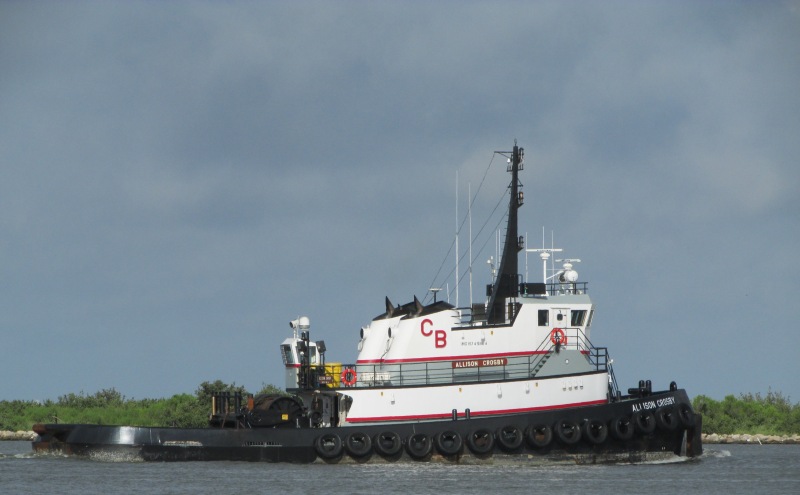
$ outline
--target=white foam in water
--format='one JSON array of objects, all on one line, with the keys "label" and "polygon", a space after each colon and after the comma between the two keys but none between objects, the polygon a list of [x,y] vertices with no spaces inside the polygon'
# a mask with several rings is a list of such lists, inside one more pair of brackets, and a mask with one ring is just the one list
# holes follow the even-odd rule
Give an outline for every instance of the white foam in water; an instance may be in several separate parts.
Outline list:
[{"label": "white foam in water", "polygon": [[646,461],[631,463],[634,464],[649,465],[672,464],[687,462],[691,461],[693,458],[680,456],[673,454],[671,454],[663,458],[657,458],[645,460]]},{"label": "white foam in water", "polygon": [[90,453],[89,458],[94,461],[107,462],[113,463],[116,462],[126,463],[137,462],[144,462],[141,456],[135,453],[106,451],[95,451]]},{"label": "white foam in water", "polygon": [[23,454],[24,456],[28,456],[31,458],[67,458],[71,457],[62,452],[50,451],[40,451],[38,452],[32,452],[28,454]]},{"label": "white foam in water", "polygon": [[701,458],[720,458],[731,457],[731,452],[728,450],[716,450],[705,448]]},{"label": "white foam in water", "polygon": [[[629,454],[580,455],[565,455],[559,458],[525,454],[518,455],[496,454],[488,458],[477,458],[468,454],[461,457],[456,461],[446,459],[438,455],[433,455],[428,461],[417,461],[406,458],[397,461],[389,462],[376,456],[367,463],[359,463],[346,457],[338,465],[357,465],[365,469],[376,468],[381,469],[412,469],[416,466],[429,471],[433,466],[452,466],[456,465],[482,467],[483,466],[530,467],[573,466],[612,465],[645,465],[674,464],[693,461],[694,458],[679,456],[671,452],[648,452],[638,453],[633,457]],[[325,464],[320,459],[316,463]]]}]

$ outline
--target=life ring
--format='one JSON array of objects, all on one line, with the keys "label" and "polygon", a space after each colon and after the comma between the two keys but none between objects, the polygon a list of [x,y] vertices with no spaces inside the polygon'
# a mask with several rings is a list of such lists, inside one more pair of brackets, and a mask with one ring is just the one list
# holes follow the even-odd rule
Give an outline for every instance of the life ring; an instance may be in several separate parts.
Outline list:
[{"label": "life ring", "polygon": [[648,434],[653,433],[656,427],[655,417],[651,411],[647,410],[643,410],[635,413],[634,418],[634,422],[636,429],[640,432],[644,434]]},{"label": "life ring", "polygon": [[669,431],[675,430],[678,426],[679,420],[675,412],[673,407],[669,405],[660,408],[656,410],[655,417],[657,426],[661,429]]},{"label": "life ring", "polygon": [[437,451],[444,456],[453,456],[461,453],[463,445],[463,441],[458,432],[450,430],[441,432],[436,435],[434,440]]},{"label": "life ring", "polygon": [[581,430],[577,423],[567,420],[557,421],[554,427],[554,431],[559,441],[566,445],[573,445],[578,443],[581,438]]},{"label": "life ring", "polygon": [[342,384],[348,387],[351,387],[355,385],[357,381],[357,373],[355,369],[356,368],[348,367],[342,370],[340,377]]},{"label": "life ring", "polygon": [[345,449],[350,456],[357,459],[366,457],[372,450],[372,441],[370,437],[362,432],[355,432],[345,436],[344,447]]},{"label": "life ring", "polygon": [[596,445],[602,444],[607,438],[608,434],[608,430],[605,424],[598,420],[588,420],[583,425],[582,432],[589,442]]},{"label": "life ring", "polygon": [[342,454],[342,442],[338,435],[334,433],[327,433],[320,436],[315,440],[314,445],[316,451],[319,456],[326,460],[329,460],[337,458]]},{"label": "life ring", "polygon": [[553,345],[566,345],[567,341],[567,338],[563,329],[559,328],[554,328],[550,334],[550,339]]},{"label": "life ring", "polygon": [[528,427],[525,432],[525,438],[532,448],[542,448],[546,447],[551,443],[553,435],[552,429],[546,425],[537,425]]},{"label": "life ring", "polygon": [[390,431],[378,433],[373,439],[374,450],[381,456],[391,458],[396,456],[402,451],[402,442],[400,437],[396,432]]},{"label": "life ring", "polygon": [[630,440],[634,435],[634,427],[629,417],[625,416],[621,416],[611,421],[610,428],[612,435],[616,438],[623,441]]},{"label": "life ring", "polygon": [[512,452],[517,450],[522,445],[524,438],[522,431],[514,425],[506,425],[506,426],[499,428],[496,433],[497,442],[502,449],[507,452]]},{"label": "life ring", "polygon": [[491,452],[494,447],[494,438],[490,430],[486,429],[478,429],[469,434],[466,438],[466,442],[471,452],[477,455],[485,455]]},{"label": "life ring", "polygon": [[406,450],[411,457],[416,460],[424,460],[429,454],[430,456],[433,446],[430,437],[424,433],[416,433],[407,439],[406,446]]}]

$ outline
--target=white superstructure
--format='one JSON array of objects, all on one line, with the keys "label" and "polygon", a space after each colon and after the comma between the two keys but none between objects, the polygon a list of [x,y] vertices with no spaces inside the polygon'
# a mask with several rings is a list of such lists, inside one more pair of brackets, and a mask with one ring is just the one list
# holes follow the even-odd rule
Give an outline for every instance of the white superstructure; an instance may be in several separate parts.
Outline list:
[{"label": "white superstructure", "polygon": [[312,342],[308,336],[309,319],[301,318],[292,323],[296,334],[281,345],[287,372],[287,390],[299,392],[309,400],[331,400],[335,395],[338,414],[323,415],[322,424],[333,421],[343,424],[433,420],[451,417],[502,415],[607,403],[616,390],[606,349],[593,347],[589,339],[594,309],[585,282],[579,282],[574,266],[578,259],[561,259],[559,270],[547,268],[550,255],[561,249],[532,249],[543,261],[542,283],[523,283],[517,269],[517,256],[522,247],[522,238],[517,236],[517,210],[522,204],[523,197],[517,175],[522,168],[523,150],[515,146],[508,162],[512,175],[506,243],[496,278],[487,291],[487,302],[459,309],[441,300],[424,307],[415,296],[411,303],[395,306],[386,298],[386,311],[361,329],[356,364],[330,367],[324,364],[324,342]]}]

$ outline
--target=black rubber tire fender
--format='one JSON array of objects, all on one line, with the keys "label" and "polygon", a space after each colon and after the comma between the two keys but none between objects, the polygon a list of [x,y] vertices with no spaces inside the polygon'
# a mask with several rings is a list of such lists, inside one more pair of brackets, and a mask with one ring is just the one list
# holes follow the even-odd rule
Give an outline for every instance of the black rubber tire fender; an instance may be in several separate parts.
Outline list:
[{"label": "black rubber tire fender", "polygon": [[695,417],[694,413],[692,409],[687,403],[682,403],[677,406],[677,415],[682,426],[687,429],[695,426]]},{"label": "black rubber tire fender", "polygon": [[608,436],[608,430],[606,424],[603,422],[596,419],[585,421],[582,426],[582,435],[592,444],[599,445],[605,442]]},{"label": "black rubber tire fender", "polygon": [[387,431],[377,434],[373,439],[373,447],[376,453],[384,457],[394,457],[402,451],[402,441],[400,435],[392,431]]},{"label": "black rubber tire fender", "polygon": [[632,439],[635,432],[635,428],[629,416],[620,416],[610,422],[609,426],[612,436],[620,440],[625,441]]},{"label": "black rubber tire fender", "polygon": [[553,431],[551,427],[547,425],[540,424],[527,427],[525,433],[525,439],[531,447],[540,449],[549,446],[553,438]]},{"label": "black rubber tire fender", "polygon": [[493,451],[495,440],[490,430],[483,428],[481,428],[470,433],[466,438],[466,442],[468,447],[471,452],[477,455],[485,455]]},{"label": "black rubber tire fender", "polygon": [[669,405],[657,409],[655,413],[656,423],[659,428],[668,431],[673,431],[679,426],[679,419],[673,406]]},{"label": "black rubber tire fender", "polygon": [[447,430],[437,434],[434,439],[434,443],[437,451],[444,456],[452,456],[461,453],[463,446],[463,440],[458,432],[451,430]]},{"label": "black rubber tire fender", "polygon": [[648,410],[643,410],[635,413],[634,416],[634,423],[636,430],[643,434],[649,434],[654,432],[656,427],[656,423],[654,414]]},{"label": "black rubber tire fender", "polygon": [[411,457],[416,460],[422,460],[431,454],[433,446],[430,436],[424,433],[416,433],[409,437],[406,442],[406,450]]},{"label": "black rubber tire fender", "polygon": [[506,426],[499,428],[496,433],[496,440],[501,449],[507,452],[513,452],[519,449],[522,445],[524,441],[524,434],[516,425],[507,425]]},{"label": "black rubber tire fender", "polygon": [[344,444],[345,451],[353,458],[363,458],[372,452],[372,441],[369,435],[362,432],[354,432],[349,434],[345,437]]},{"label": "black rubber tire fender", "polygon": [[334,459],[341,456],[343,448],[342,442],[339,436],[334,433],[325,433],[316,438],[314,445],[316,453],[323,459]]},{"label": "black rubber tire fender", "polygon": [[567,420],[560,420],[555,425],[553,429],[557,439],[562,443],[566,445],[573,445],[578,443],[581,438],[581,429],[576,422]]}]

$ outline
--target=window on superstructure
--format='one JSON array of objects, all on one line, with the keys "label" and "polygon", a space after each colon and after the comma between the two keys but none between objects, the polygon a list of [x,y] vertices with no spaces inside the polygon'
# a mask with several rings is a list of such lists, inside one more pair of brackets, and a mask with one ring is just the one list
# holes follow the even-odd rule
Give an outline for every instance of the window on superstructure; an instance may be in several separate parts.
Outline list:
[{"label": "window on superstructure", "polygon": [[549,310],[547,309],[540,309],[538,312],[538,325],[541,326],[549,326]]},{"label": "window on superstructure", "polygon": [[295,364],[292,351],[290,345],[281,345],[281,348],[284,365]]},{"label": "window on superstructure", "polygon": [[586,310],[571,310],[571,326],[576,327],[583,326],[586,316]]},{"label": "window on superstructure", "polygon": [[309,354],[309,364],[319,364],[318,362],[318,358],[316,346],[312,345],[310,345],[308,350]]}]

